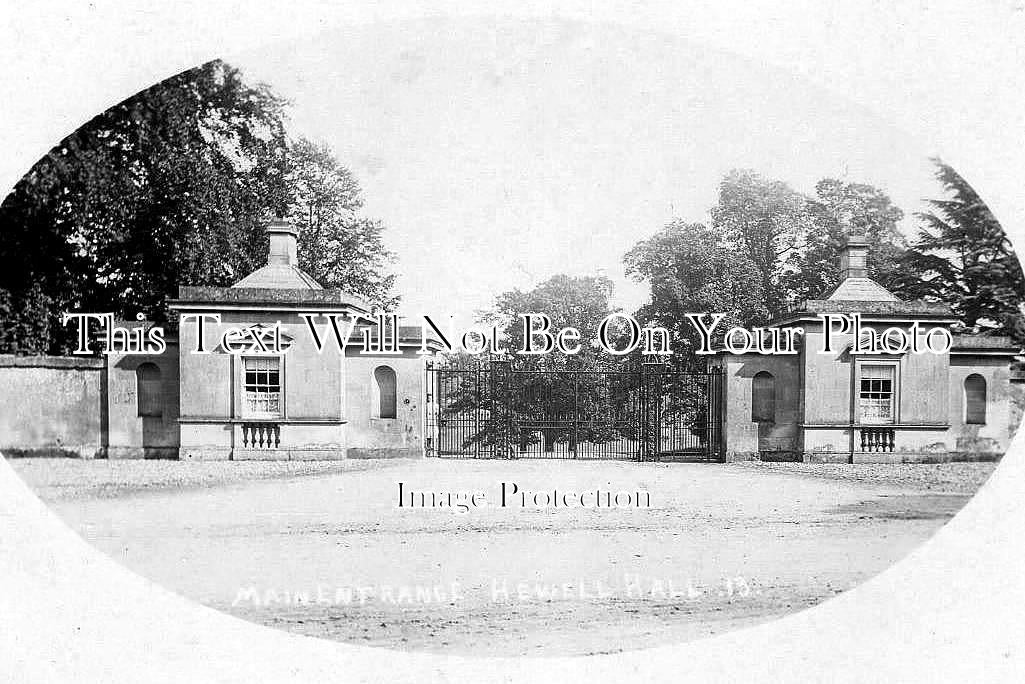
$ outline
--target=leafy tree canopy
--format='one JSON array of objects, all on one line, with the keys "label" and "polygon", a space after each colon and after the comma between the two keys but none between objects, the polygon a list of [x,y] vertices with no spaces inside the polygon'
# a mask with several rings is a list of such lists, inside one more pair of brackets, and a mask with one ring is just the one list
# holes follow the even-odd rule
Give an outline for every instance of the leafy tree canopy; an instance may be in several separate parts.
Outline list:
[{"label": "leafy tree canopy", "polygon": [[286,182],[291,194],[287,216],[300,231],[299,244],[300,266],[325,287],[338,288],[363,296],[381,310],[394,310],[400,298],[392,293],[395,277],[389,270],[395,259],[394,254],[387,249],[383,240],[384,225],[379,221],[358,215],[363,203],[358,182],[348,169],[341,165],[326,146],[300,138],[289,149],[289,171]]},{"label": "leafy tree canopy", "polygon": [[840,282],[839,260],[846,234],[857,233],[865,235],[869,243],[868,259],[869,277],[889,288],[903,273],[901,260],[907,248],[907,243],[898,226],[905,215],[883,191],[870,185],[826,178],[816,183],[814,196],[805,198],[804,210],[808,215],[809,230],[801,247],[790,255],[780,280],[781,294],[785,301],[798,301],[820,297],[833,290]]},{"label": "leafy tree canopy", "polygon": [[[907,246],[897,225],[904,215],[883,191],[869,185],[826,178],[816,184],[814,196],[805,196],[780,181],[767,179],[750,170],[734,170],[726,175],[720,185],[718,201],[712,212],[712,226],[718,237],[745,255],[761,274],[764,307],[770,316],[778,315],[790,303],[822,296],[839,284],[839,256],[845,235],[854,232],[866,234],[870,242],[869,259],[870,275],[886,287],[900,272],[899,260]],[[763,322],[757,319],[747,323]]]},{"label": "leafy tree canopy", "polygon": [[[157,321],[167,318],[166,300],[176,295],[178,284],[229,286],[262,264],[267,251],[263,228],[272,217],[315,209],[301,227],[316,223],[319,235],[302,237],[307,245],[321,248],[306,256],[309,269],[331,286],[349,287],[381,304],[390,304],[390,278],[383,270],[392,258],[380,241],[381,224],[347,213],[344,222],[332,214],[340,206],[354,213],[360,206],[357,181],[323,149],[302,140],[292,142],[285,133],[286,103],[266,86],[247,84],[238,70],[217,60],[166,79],[96,116],[57,145],[21,179],[0,207],[4,238],[0,243],[0,351],[20,353],[65,352],[71,332],[59,326],[61,311],[111,311],[127,318],[141,312]],[[341,251],[356,246],[349,264],[341,266]]]},{"label": "leafy tree canopy", "polygon": [[655,235],[636,244],[624,257],[627,275],[650,283],[651,300],[639,310],[638,317],[643,321],[660,325],[670,331],[675,360],[685,363],[694,361],[693,351],[698,343],[697,331],[685,317],[687,313],[713,312],[728,314],[722,326],[745,325],[766,320],[768,313],[765,303],[763,274],[746,251],[728,243],[720,233],[699,223],[687,223],[675,220]]},{"label": "leafy tree canopy", "polygon": [[592,368],[609,361],[608,354],[599,354],[590,342],[598,337],[598,329],[603,319],[614,311],[608,299],[613,284],[607,278],[595,276],[570,276],[559,273],[528,291],[516,289],[503,293],[497,297],[493,310],[482,315],[483,321],[499,325],[510,351],[524,349],[523,321],[520,314],[541,313],[548,315],[551,320],[550,333],[557,334],[560,329],[569,326],[577,328],[580,332],[581,352],[571,357],[556,353],[535,357],[524,357],[526,362],[534,361],[536,365],[547,369],[564,368],[573,369]]},{"label": "leafy tree canopy", "polygon": [[761,275],[761,290],[765,307],[770,314],[779,312],[785,303],[785,292],[780,282],[786,263],[802,248],[812,227],[804,198],[782,181],[769,180],[749,170],[734,170],[727,174],[720,185],[717,205],[712,210],[712,229],[736,251],[743,254]]},{"label": "leafy tree canopy", "polygon": [[824,296],[839,284],[839,257],[846,235],[861,232],[869,239],[869,276],[905,300],[924,299],[948,303],[961,320],[963,331],[1010,335],[1025,345],[1023,310],[1025,279],[1006,234],[973,189],[949,166],[936,159],[937,177],[948,197],[931,201],[933,211],[915,215],[922,228],[910,245],[898,227],[904,214],[881,189],[865,184],[826,178],[816,184],[814,195],[804,196],[782,183],[745,170],[732,171],[724,177],[710,227],[675,220],[655,235],[636,244],[624,258],[628,275],[650,283],[651,299],[639,312],[643,320],[669,327],[687,349],[693,334],[683,319],[685,312],[727,312],[730,324],[758,325],[784,310],[788,304]]}]

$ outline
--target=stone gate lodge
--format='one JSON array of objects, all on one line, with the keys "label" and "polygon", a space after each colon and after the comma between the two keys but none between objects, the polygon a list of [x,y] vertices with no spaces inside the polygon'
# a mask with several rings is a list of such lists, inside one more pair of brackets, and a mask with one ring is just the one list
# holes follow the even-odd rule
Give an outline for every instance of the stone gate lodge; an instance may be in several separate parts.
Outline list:
[{"label": "stone gate lodge", "polygon": [[[86,458],[273,459],[333,459],[424,455],[427,400],[425,357],[419,353],[419,329],[400,331],[398,353],[374,355],[350,348],[344,353],[318,353],[309,334],[287,337],[288,353],[235,354],[219,347],[208,354],[188,354],[197,340],[168,338],[165,354],[58,357],[0,356],[0,451],[8,456],[72,456]],[[1022,386],[1010,366],[1018,351],[1006,337],[953,335],[953,348],[941,354],[859,354],[850,335],[831,354],[822,354],[820,313],[861,314],[863,325],[881,331],[893,326],[949,327],[957,322],[944,304],[902,301],[867,276],[865,239],[852,235],[842,253],[843,282],[823,299],[804,301],[770,324],[777,327],[800,325],[806,333],[795,355],[717,354],[708,362],[723,374],[720,415],[712,416],[722,435],[719,460],[769,459],[840,462],[993,459],[1003,455],[1020,421]],[[288,329],[303,328],[302,313],[370,314],[368,303],[343,291],[324,288],[297,267],[297,232],[284,222],[269,226],[269,263],[230,287],[182,287],[170,307],[180,314],[220,314],[221,324],[210,323],[210,339],[218,339],[222,329],[260,330],[280,322]]]}]

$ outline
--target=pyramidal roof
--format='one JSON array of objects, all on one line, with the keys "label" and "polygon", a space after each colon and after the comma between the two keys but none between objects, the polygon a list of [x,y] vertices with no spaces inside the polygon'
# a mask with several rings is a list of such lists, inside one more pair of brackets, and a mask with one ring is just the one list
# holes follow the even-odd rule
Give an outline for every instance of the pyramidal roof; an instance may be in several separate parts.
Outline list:
[{"label": "pyramidal roof", "polygon": [[286,289],[308,289],[319,290],[323,289],[321,285],[309,275],[295,266],[278,264],[267,264],[247,276],[233,285],[232,288]]},{"label": "pyramidal roof", "polygon": [[868,277],[846,277],[825,299],[829,301],[852,301],[897,302],[901,300],[884,287]]},{"label": "pyramidal roof", "polygon": [[268,263],[234,284],[232,288],[267,289],[305,289],[322,290],[322,286],[309,275],[298,268],[297,247],[298,230],[286,221],[278,220],[269,225],[266,230],[269,237],[269,246]]}]

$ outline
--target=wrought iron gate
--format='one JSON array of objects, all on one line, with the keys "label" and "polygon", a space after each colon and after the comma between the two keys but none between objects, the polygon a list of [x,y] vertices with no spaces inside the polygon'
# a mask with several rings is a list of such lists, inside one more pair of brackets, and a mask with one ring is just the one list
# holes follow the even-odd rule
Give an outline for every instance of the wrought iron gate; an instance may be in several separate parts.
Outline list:
[{"label": "wrought iron gate", "polygon": [[722,370],[678,371],[659,364],[648,364],[629,370],[546,370],[518,368],[508,361],[493,361],[472,366],[455,367],[429,361],[426,370],[426,446],[429,457],[660,460],[722,461]]}]

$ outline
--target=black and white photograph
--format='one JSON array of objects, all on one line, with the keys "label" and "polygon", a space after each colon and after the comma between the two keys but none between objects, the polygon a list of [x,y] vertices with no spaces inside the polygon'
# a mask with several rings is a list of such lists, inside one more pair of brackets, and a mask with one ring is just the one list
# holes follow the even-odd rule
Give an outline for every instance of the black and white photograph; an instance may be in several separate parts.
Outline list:
[{"label": "black and white photograph", "polygon": [[[851,605],[863,585],[918,556],[1016,456],[1012,445],[1025,411],[1025,283],[1014,233],[947,148],[808,78],[672,32],[566,17],[438,14],[350,23],[206,55],[72,124],[19,172],[0,204],[0,444],[2,466],[84,543],[82,565],[40,561],[55,578],[101,570],[110,561],[222,625],[259,629],[260,640],[294,638],[295,669],[233,669],[228,656],[191,681],[314,680],[304,649],[358,647],[376,664],[332,677],[344,681],[457,681],[457,661],[480,679],[515,680],[525,659],[557,681],[601,677],[604,661],[663,648],[757,641],[763,655],[803,615],[823,634],[835,624],[816,611]],[[842,662],[843,651],[782,645],[795,670],[774,664],[763,679],[801,679],[799,661]],[[65,664],[16,655],[15,681],[69,681]],[[154,682],[144,666],[101,675],[103,658],[124,659],[115,645],[74,656],[98,665],[84,681],[120,681],[126,670]],[[905,592],[883,625],[927,641],[931,627],[897,617],[921,597]],[[179,622],[192,647],[217,659],[218,631]],[[900,677],[897,669],[869,673],[854,656],[840,681]],[[997,679],[1013,681],[1023,654],[1007,647]],[[143,643],[178,643],[127,617]],[[827,645],[860,638],[852,621]],[[390,670],[406,656],[426,669]],[[76,633],[53,636],[77,654]],[[707,681],[742,676],[706,668]],[[957,593],[957,574],[937,578]]]}]

